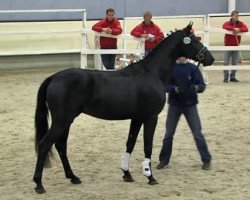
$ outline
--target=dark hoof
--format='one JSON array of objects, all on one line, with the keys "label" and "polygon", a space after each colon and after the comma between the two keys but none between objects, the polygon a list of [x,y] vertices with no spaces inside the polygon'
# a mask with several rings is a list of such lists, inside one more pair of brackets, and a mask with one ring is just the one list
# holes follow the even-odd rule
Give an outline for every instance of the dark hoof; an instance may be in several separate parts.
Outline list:
[{"label": "dark hoof", "polygon": [[71,180],[72,185],[73,184],[81,184],[83,182],[77,177],[73,178]]},{"label": "dark hoof", "polygon": [[147,183],[150,185],[155,185],[159,184],[156,180],[152,180]]},{"label": "dark hoof", "polygon": [[46,193],[45,189],[42,187],[36,187],[35,190],[37,194],[41,194]]},{"label": "dark hoof", "polygon": [[149,179],[148,185],[149,184],[150,185],[154,185],[158,184],[157,180],[152,176],[151,176],[147,178]]},{"label": "dark hoof", "polygon": [[124,181],[127,182],[134,182],[134,181],[131,175],[124,175],[123,178]]}]

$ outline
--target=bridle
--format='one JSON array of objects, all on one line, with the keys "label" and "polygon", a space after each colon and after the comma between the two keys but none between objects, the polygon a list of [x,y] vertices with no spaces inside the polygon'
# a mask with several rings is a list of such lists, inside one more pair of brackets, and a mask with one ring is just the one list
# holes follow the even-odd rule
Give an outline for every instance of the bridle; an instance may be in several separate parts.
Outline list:
[{"label": "bridle", "polygon": [[[198,61],[198,63],[197,67],[199,67],[200,63],[205,59],[205,56],[204,55],[207,50],[208,52],[208,50],[206,46],[202,46],[204,47],[197,53],[196,57]],[[183,43],[185,44],[189,44],[193,46],[191,42],[192,41],[191,37],[195,35],[193,34],[192,34],[188,36],[185,35],[184,39],[183,37]]]},{"label": "bridle", "polygon": [[207,48],[208,47],[204,46],[203,47],[198,53],[196,56],[196,58],[197,58],[199,62],[203,61],[205,57],[204,58],[204,54],[207,50]]}]

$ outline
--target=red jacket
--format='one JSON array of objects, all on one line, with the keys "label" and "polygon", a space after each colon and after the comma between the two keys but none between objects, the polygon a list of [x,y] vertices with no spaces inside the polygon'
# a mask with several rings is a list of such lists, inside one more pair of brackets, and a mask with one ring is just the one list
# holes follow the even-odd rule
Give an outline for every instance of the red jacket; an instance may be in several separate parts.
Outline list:
[{"label": "red jacket", "polygon": [[[233,31],[234,28],[239,28],[241,32],[248,32],[248,29],[244,23],[240,21],[238,21],[234,24],[232,21],[232,20],[228,21],[223,24],[223,29],[225,29],[229,31]],[[235,34],[233,35],[229,34],[225,34],[224,38],[224,42],[225,46],[239,46],[241,41],[241,36],[239,35],[236,36]]]},{"label": "red jacket", "polygon": [[147,25],[143,22],[137,26],[131,31],[131,35],[139,38],[143,34],[149,34],[149,33],[155,36],[155,40],[153,42],[145,40],[145,49],[152,49],[158,42],[164,38],[164,37],[163,33],[157,25],[152,22],[150,23],[152,24]]},{"label": "red jacket", "polygon": [[[102,28],[110,28],[112,31],[111,35],[118,35],[122,33],[122,29],[119,20],[115,18],[111,21],[110,21],[106,18],[104,18],[94,25],[93,24],[92,30],[99,32],[102,32]],[[116,38],[100,37],[100,46],[106,48],[115,48],[117,44],[117,40]]]}]

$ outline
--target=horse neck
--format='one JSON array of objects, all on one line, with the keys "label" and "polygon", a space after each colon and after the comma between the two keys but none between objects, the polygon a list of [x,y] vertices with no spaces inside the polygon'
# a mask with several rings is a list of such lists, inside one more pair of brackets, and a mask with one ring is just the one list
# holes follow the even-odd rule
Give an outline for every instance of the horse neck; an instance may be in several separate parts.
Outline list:
[{"label": "horse neck", "polygon": [[182,38],[180,34],[182,33],[175,32],[175,33],[166,38],[161,42],[151,51],[149,55],[145,57],[145,70],[157,76],[165,83],[167,83],[170,79],[171,72],[176,62],[177,57],[178,45],[180,41]]}]

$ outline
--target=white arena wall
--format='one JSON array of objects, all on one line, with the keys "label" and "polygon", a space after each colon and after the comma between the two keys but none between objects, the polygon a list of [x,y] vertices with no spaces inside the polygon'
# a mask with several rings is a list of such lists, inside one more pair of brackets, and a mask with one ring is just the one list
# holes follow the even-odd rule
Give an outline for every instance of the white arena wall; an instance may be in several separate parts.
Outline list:
[{"label": "white arena wall", "polygon": [[[53,51],[58,50],[58,51],[71,49],[76,50],[81,48],[81,34],[76,32],[74,33],[46,34],[34,34],[6,35],[0,35],[0,53],[2,54],[14,51],[28,51],[32,52],[47,51]],[[0,69],[28,68],[45,67],[45,68],[52,67],[80,67],[80,53],[64,53],[62,54],[32,55],[10,56],[0,56]],[[45,31],[58,30],[56,31],[65,30],[80,30],[82,27],[82,21],[71,21],[65,22],[61,21],[59,22],[24,22],[0,23],[0,31]],[[204,25],[203,23],[203,19],[199,18],[186,19],[153,19],[154,22],[159,25],[162,30],[166,33],[177,28],[184,28],[191,20],[194,21],[194,29],[198,31],[203,30]],[[223,45],[224,34],[218,33],[211,33],[209,41],[210,45]],[[229,19],[228,17],[215,17],[210,20],[210,27],[220,28],[225,21]],[[131,29],[136,25],[142,21],[140,20],[128,20],[126,23],[126,33],[130,33]],[[213,54],[217,61],[222,60],[223,56],[223,52],[214,52]],[[250,16],[241,16],[240,19],[250,27]],[[242,37],[242,44],[246,45],[250,45],[250,37]],[[91,29],[92,25],[98,21],[86,21],[86,29]],[[243,54],[244,60],[250,60],[250,52],[246,50]],[[90,48],[94,48],[94,37],[88,37]],[[128,48],[135,48],[138,44],[134,42],[128,42],[127,44]],[[93,67],[93,56],[88,56],[88,64]],[[122,41],[118,41],[118,48],[122,48]],[[123,21],[121,20],[121,24],[123,27]]]}]

